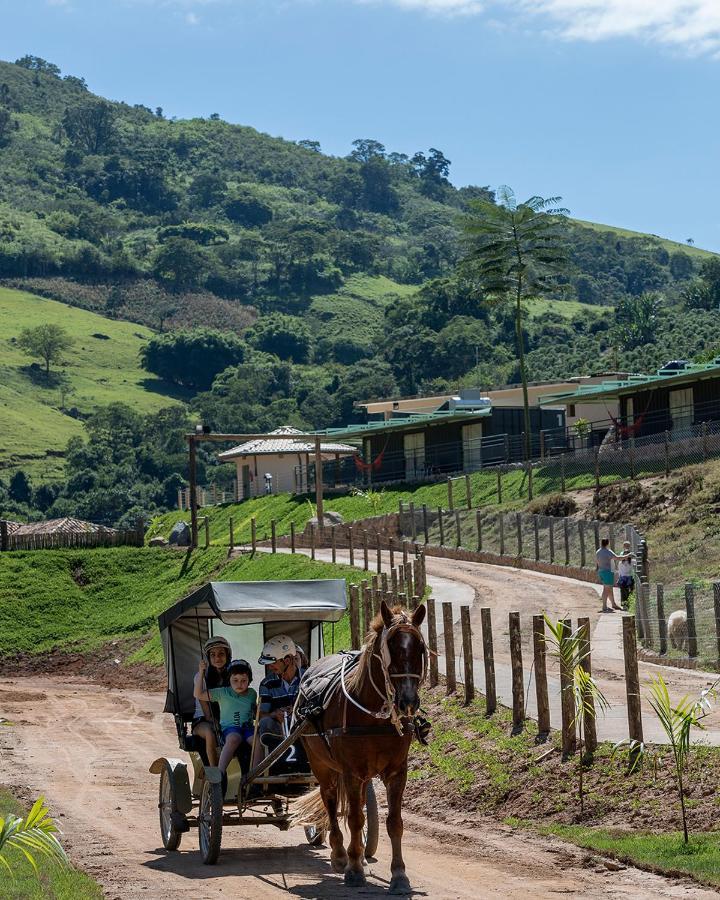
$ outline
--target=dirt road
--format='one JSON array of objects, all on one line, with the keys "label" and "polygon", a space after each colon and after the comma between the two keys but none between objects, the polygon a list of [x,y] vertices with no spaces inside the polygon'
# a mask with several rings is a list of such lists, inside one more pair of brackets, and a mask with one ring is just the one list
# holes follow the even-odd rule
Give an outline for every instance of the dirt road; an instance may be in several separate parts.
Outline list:
[{"label": "dirt road", "polygon": [[[161,712],[163,697],[156,693],[110,690],[80,680],[34,677],[0,681],[0,715],[15,723],[0,728],[0,782],[36,795],[43,792],[59,820],[73,860],[102,883],[108,897],[120,900],[233,897],[274,898],[284,895],[305,898],[354,897],[387,893],[389,851],[386,839],[381,840],[377,861],[371,864],[370,886],[360,892],[345,892],[341,877],[330,874],[327,849],[309,849],[299,828],[282,834],[271,827],[226,829],[220,863],[212,868],[200,864],[195,833],[184,836],[180,852],[168,855],[161,848],[157,818],[157,778],[148,773],[148,765],[157,755],[178,755],[172,720]],[[673,881],[628,868],[613,872],[580,850],[516,833],[494,822],[483,821],[476,830],[438,828],[429,820],[406,817],[406,863],[417,895],[432,898],[527,898],[549,898],[562,894],[592,898],[710,898],[718,895],[685,882]]]}]

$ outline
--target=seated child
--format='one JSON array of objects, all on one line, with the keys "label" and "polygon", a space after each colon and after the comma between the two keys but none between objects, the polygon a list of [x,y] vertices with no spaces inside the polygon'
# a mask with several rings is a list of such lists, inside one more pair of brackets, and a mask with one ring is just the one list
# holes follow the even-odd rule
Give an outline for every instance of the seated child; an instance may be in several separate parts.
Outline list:
[{"label": "seated child", "polygon": [[228,667],[229,687],[204,688],[207,663],[203,658],[200,663],[194,693],[197,700],[218,702],[220,710],[220,727],[223,739],[223,748],[217,765],[224,774],[230,762],[243,742],[251,743],[254,731],[254,713],[257,697],[255,690],[249,687],[252,676],[251,666],[244,660],[233,660]]}]

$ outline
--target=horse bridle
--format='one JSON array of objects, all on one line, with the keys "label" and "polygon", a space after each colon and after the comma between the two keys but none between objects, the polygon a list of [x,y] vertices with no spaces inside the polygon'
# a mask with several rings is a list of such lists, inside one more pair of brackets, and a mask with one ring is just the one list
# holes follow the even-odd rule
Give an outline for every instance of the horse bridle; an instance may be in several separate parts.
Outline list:
[{"label": "horse bridle", "polygon": [[[428,666],[428,649],[423,636],[418,628],[403,614],[389,626],[385,626],[380,636],[380,653],[373,651],[372,658],[379,658],[385,682],[385,693],[378,687],[372,675],[372,665],[368,666],[368,676],[375,691],[383,701],[383,705],[379,711],[369,710],[349,694],[345,682],[345,669],[347,658],[343,659],[341,670],[341,685],[345,698],[361,711],[375,718],[390,719],[400,735],[404,733],[402,723],[395,700],[395,691],[392,679],[417,678],[420,686],[426,678]],[[422,673],[405,672],[401,673],[390,673],[391,658],[388,644],[390,638],[400,631],[417,636],[422,648]]]}]

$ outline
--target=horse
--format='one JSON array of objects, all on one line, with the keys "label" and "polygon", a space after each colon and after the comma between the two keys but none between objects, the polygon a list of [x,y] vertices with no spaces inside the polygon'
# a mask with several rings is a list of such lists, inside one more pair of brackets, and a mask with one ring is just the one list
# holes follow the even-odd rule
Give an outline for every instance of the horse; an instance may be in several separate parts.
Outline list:
[{"label": "horse", "polygon": [[[427,672],[428,650],[419,628],[426,614],[423,604],[410,614],[397,605],[391,609],[382,601],[380,610],[372,622],[355,668],[346,673],[349,656],[335,656],[340,668],[339,683],[321,717],[313,719],[316,731],[303,733],[301,740],[319,787],[300,801],[304,823],[321,827],[328,822],[332,870],[343,873],[346,886],[360,887],[366,884],[362,833],[368,782],[378,775],[386,786],[388,809],[386,824],[392,847],[390,894],[406,894],[411,890],[401,849],[403,829],[401,806],[407,778],[407,758],[415,729],[414,718],[420,707],[419,688]],[[346,851],[338,819],[345,814],[350,830],[350,839]]]}]

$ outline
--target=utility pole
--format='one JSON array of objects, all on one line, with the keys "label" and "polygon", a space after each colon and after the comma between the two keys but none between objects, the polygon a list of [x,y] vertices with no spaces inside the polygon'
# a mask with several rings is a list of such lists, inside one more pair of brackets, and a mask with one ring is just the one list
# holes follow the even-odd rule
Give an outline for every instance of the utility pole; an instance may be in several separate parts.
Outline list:
[{"label": "utility pole", "polygon": [[324,527],[323,492],[323,476],[321,446],[321,439],[319,435],[315,435],[315,470],[316,492],[316,514],[319,527],[322,531]]},{"label": "utility pole", "polygon": [[191,548],[196,549],[198,545],[197,499],[196,470],[196,438],[192,435],[188,435],[189,451],[189,477],[190,499],[191,525]]}]

